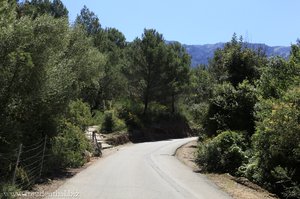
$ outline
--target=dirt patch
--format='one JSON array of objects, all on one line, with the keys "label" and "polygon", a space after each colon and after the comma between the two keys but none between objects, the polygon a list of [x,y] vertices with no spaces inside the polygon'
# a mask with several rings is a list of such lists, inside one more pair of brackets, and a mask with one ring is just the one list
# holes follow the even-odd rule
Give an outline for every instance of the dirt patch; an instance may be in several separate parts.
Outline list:
[{"label": "dirt patch", "polygon": [[[232,176],[229,174],[224,174],[204,173],[207,177],[217,185],[224,191],[231,195],[235,199],[278,199],[277,195],[272,194],[246,179],[247,178],[239,178]],[[188,166],[193,169],[194,172],[202,172],[195,162],[195,160],[197,149],[197,141],[193,141],[186,144],[179,148],[176,152],[176,157],[182,162]]]},{"label": "dirt patch", "polygon": [[50,193],[54,192],[61,186],[70,178],[74,176],[82,171],[87,168],[94,163],[98,161],[100,161],[104,158],[118,151],[118,150],[126,145],[129,145],[133,143],[128,143],[124,145],[121,145],[111,148],[106,149],[102,151],[103,154],[101,158],[96,157],[92,157],[90,162],[87,163],[83,166],[79,168],[73,169],[66,169],[65,171],[61,171],[56,174],[57,175],[47,179],[43,179],[43,182],[37,184],[29,191],[23,191],[24,195],[17,198],[24,199],[24,198],[29,199],[39,199],[44,198],[44,196]]}]

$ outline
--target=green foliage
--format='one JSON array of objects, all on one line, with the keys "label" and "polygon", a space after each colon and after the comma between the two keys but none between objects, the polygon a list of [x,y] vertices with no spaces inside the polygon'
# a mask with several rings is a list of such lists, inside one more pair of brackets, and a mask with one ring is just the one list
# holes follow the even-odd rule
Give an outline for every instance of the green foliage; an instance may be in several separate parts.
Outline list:
[{"label": "green foliage", "polygon": [[[106,110],[111,108],[107,105],[112,103],[116,100],[121,96],[125,94],[126,82],[127,81],[122,74],[121,69],[125,62],[124,50],[126,46],[126,41],[125,37],[121,32],[114,28],[110,28],[102,29],[98,17],[85,6],[81,11],[81,14],[77,18],[75,23],[77,27],[82,27],[85,31],[92,42],[99,52],[105,54],[105,63],[101,70],[101,75],[99,75],[97,79],[93,81],[93,85],[91,85],[87,88],[83,94],[84,100],[88,102],[93,110],[97,109]],[[99,74],[98,70],[95,74]],[[90,58],[86,59],[89,60]]]},{"label": "green foliage", "polygon": [[129,59],[128,66],[124,68],[124,73],[128,80],[130,95],[136,99],[144,102],[144,109],[143,114],[146,115],[149,107],[148,108],[149,103],[154,101],[159,102],[162,104],[172,104],[170,109],[173,113],[175,110],[175,97],[180,93],[182,93],[184,87],[189,81],[189,70],[190,58],[181,45],[177,43],[166,45],[162,35],[155,30],[151,29],[145,29],[141,39],[137,38],[133,42],[129,47],[127,52]]},{"label": "green foliage", "polygon": [[[87,37],[85,32],[79,27],[70,27],[67,19],[61,18],[55,18],[48,15],[42,15],[32,19],[28,17],[22,17],[11,22],[10,26],[1,26],[0,37],[0,82],[1,86],[0,91],[0,152],[9,152],[17,148],[18,144],[30,145],[37,142],[42,137],[46,134],[54,140],[58,134],[55,147],[62,143],[68,146],[69,141],[64,140],[64,133],[70,140],[73,134],[77,136],[86,126],[90,124],[89,120],[91,119],[89,107],[78,99],[91,87],[95,87],[99,86],[97,81],[102,74],[102,68],[106,60],[105,56],[94,47],[92,41]],[[62,148],[59,152],[56,148],[56,158],[62,154],[59,167],[70,166],[76,166],[82,164],[81,154],[80,150],[73,152],[66,150],[67,154],[63,154]],[[8,165],[0,165],[1,173],[8,173]],[[58,120],[61,120],[65,118],[67,125],[63,128]]]},{"label": "green foliage", "polygon": [[143,104],[140,102],[129,100],[125,100],[119,108],[117,109],[120,117],[121,118],[124,120],[127,126],[129,131],[131,131],[134,129],[141,129],[143,125],[139,115],[143,110]]},{"label": "green foliage", "polygon": [[101,131],[105,133],[110,133],[123,130],[127,128],[126,127],[125,122],[117,117],[116,116],[114,111],[112,110],[110,111],[105,111],[104,114],[104,119],[101,127]]},{"label": "green foliage", "polygon": [[180,100],[179,105],[179,111],[187,118],[192,129],[198,134],[203,133],[203,126],[208,110],[209,104],[209,100],[212,96],[214,87],[215,86],[215,82],[210,72],[203,66],[199,66],[196,68],[192,68],[190,78],[190,85],[186,88],[183,96]]},{"label": "green foliage", "polygon": [[18,8],[17,10],[19,19],[20,18],[25,16],[29,16],[33,19],[37,18],[39,16],[47,14],[52,16],[56,18],[60,18],[62,17],[67,18],[68,16],[68,11],[64,5],[61,0],[52,0],[54,1],[46,0],[30,0],[32,1],[27,1],[19,3],[18,4]]},{"label": "green foliage", "polygon": [[103,112],[98,110],[94,110],[93,112],[92,110],[92,123],[98,125],[102,124],[102,123],[104,119],[104,114]]},{"label": "green foliage", "polygon": [[295,79],[295,77],[300,75],[299,74],[300,70],[299,69],[282,58],[277,57],[270,60],[268,65],[267,66],[263,68],[261,77],[258,82],[258,86],[261,96],[266,99],[269,98],[280,98],[290,85],[294,83]]},{"label": "green foliage", "polygon": [[15,21],[16,15],[16,1],[6,0],[1,0],[0,9],[0,30],[3,31],[3,27],[5,27],[9,26]]},{"label": "green foliage", "polygon": [[104,118],[104,120],[102,124],[102,129],[101,129],[102,131],[108,133],[112,133],[113,131],[114,126],[115,128],[115,123],[113,119],[113,115],[112,112],[106,112]]},{"label": "green foliage", "polygon": [[20,191],[15,185],[7,184],[0,184],[0,198],[3,199],[13,199],[17,197],[16,194]]},{"label": "green foliage", "polygon": [[215,172],[228,172],[234,174],[237,170],[247,158],[245,154],[246,145],[245,144],[245,140],[241,132],[227,131],[221,133],[217,136],[215,138],[209,139],[199,144],[198,152],[197,157],[197,162],[204,171]]},{"label": "green foliage", "polygon": [[241,38],[238,42],[237,39],[236,34],[234,34],[231,42],[226,43],[224,49],[220,49],[216,51],[214,58],[210,61],[210,70],[214,76],[217,81],[221,83],[225,80],[230,82],[233,86],[237,86],[237,85],[247,79],[251,83],[252,83],[259,78],[259,68],[265,65],[267,61],[266,56],[259,50],[256,51],[249,49]]},{"label": "green foliage", "polygon": [[214,98],[210,99],[210,103],[207,116],[206,117],[204,125],[205,130],[208,135],[214,135],[218,133],[218,131],[227,130],[247,131],[249,136],[253,135],[254,129],[254,116],[253,114],[254,106],[257,100],[255,90],[246,80],[235,88],[230,84],[226,83],[217,86],[215,91]]},{"label": "green foliage", "polygon": [[78,126],[83,131],[85,130],[87,126],[92,125],[92,116],[90,110],[90,108],[88,104],[81,101],[81,100],[77,100],[75,101],[71,101],[68,107],[67,112],[65,117],[67,118],[69,122],[73,124],[74,126]]},{"label": "green foliage", "polygon": [[299,102],[300,96],[300,92],[299,87],[295,87],[286,92],[281,99],[263,100],[258,107],[257,116],[258,117],[257,130],[253,137],[254,145],[256,153],[257,162],[257,176],[252,176],[252,178],[260,183],[264,184],[269,188],[283,195],[288,198],[298,198],[300,193],[299,191],[300,167],[300,144],[300,138],[299,134],[300,130],[299,120],[300,110]]},{"label": "green foliage", "polygon": [[175,102],[178,95],[182,93],[189,83],[191,58],[187,53],[184,47],[178,42],[174,42],[167,46],[167,51],[168,51],[166,68],[162,72],[163,83],[166,87],[161,89],[160,93],[161,97],[160,96],[160,101],[165,101],[165,104],[169,102],[171,105],[171,112],[174,113],[175,111]]},{"label": "green foliage", "polygon": [[160,91],[162,81],[161,75],[163,72],[164,62],[166,59],[166,45],[165,47],[163,36],[156,31],[152,29],[148,30],[145,29],[141,39],[137,38],[133,42],[130,46],[130,50],[128,51],[128,55],[130,59],[129,66],[123,70],[129,82],[129,90],[136,99],[144,102],[144,114],[147,114],[148,106],[149,102],[153,101],[156,93],[156,91]]},{"label": "green foliage", "polygon": [[51,169],[56,168],[77,167],[81,166],[85,163],[85,159],[83,155],[86,150],[92,150],[89,142],[83,133],[81,129],[75,126],[71,123],[63,119],[60,123],[58,132],[61,132],[57,136],[52,138],[51,142],[52,148],[52,156],[50,161]]},{"label": "green foliage", "polygon": [[93,35],[99,32],[101,28],[101,25],[98,17],[91,11],[85,6],[84,6],[80,13],[81,14],[77,16],[76,21],[75,23],[78,24],[82,25],[86,31],[89,35]]}]

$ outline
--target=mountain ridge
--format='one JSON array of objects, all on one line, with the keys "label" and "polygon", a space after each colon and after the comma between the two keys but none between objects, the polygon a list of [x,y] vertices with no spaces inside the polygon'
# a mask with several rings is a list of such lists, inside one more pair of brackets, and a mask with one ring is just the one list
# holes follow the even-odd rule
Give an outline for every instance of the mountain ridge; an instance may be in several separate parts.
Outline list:
[{"label": "mountain ridge", "polygon": [[[208,64],[209,60],[209,59],[213,58],[215,50],[219,48],[223,49],[226,43],[224,42],[219,42],[214,44],[193,45],[183,44],[183,45],[186,49],[187,53],[191,56],[191,63],[192,67],[196,67],[197,65],[204,64]],[[250,48],[256,50],[260,48],[261,49],[266,53],[267,57],[280,56],[286,59],[289,57],[290,53],[291,47],[285,46],[271,46],[261,43],[244,43]],[[171,44],[172,41],[167,42]]]}]

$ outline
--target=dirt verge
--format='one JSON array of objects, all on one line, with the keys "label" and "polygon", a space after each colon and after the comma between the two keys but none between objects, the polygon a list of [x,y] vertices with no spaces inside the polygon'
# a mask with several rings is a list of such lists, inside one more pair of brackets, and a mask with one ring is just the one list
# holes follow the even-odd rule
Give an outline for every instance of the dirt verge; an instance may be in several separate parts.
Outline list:
[{"label": "dirt verge", "polygon": [[[277,195],[272,194],[246,179],[247,178],[237,178],[228,174],[202,173],[205,175],[218,186],[224,191],[231,195],[235,199],[278,199]],[[180,147],[176,152],[176,157],[182,162],[191,168],[195,172],[201,172],[200,168],[199,168],[195,162],[195,158],[197,150],[197,141],[192,141]]]}]

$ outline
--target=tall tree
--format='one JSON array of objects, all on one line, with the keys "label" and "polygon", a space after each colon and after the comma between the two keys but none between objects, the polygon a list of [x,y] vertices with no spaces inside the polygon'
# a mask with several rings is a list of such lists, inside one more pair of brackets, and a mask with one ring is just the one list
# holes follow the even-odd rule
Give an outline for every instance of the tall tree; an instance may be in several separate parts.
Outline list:
[{"label": "tall tree", "polygon": [[99,18],[95,15],[95,13],[91,11],[85,6],[84,6],[80,13],[81,14],[77,16],[75,23],[77,24],[81,24],[84,28],[87,31],[88,35],[94,35],[100,32],[101,30],[101,26]]},{"label": "tall tree", "polygon": [[52,0],[54,1],[46,0],[33,0],[29,1],[27,0],[24,2],[19,2],[18,5],[18,16],[19,18],[26,15],[31,17],[34,19],[38,16],[46,14],[48,14],[56,18],[60,18],[63,17],[67,18],[68,16],[68,11],[66,7],[64,5],[61,0]]},{"label": "tall tree", "polygon": [[260,73],[259,72],[259,68],[264,65],[265,65],[267,60],[265,55],[263,54],[261,50],[255,51],[248,48],[243,42],[242,38],[238,41],[235,33],[232,38],[231,42],[226,43],[224,49],[220,49],[216,51],[215,55],[210,64],[210,71],[212,71],[215,77],[219,82],[228,81],[235,86],[247,79],[251,84],[255,80],[259,78]]},{"label": "tall tree", "polygon": [[173,43],[167,46],[168,48],[168,55],[167,60],[166,67],[163,71],[163,77],[165,82],[166,88],[161,91],[162,93],[162,97],[165,98],[169,95],[171,103],[171,112],[174,113],[175,111],[175,103],[177,95],[178,95],[183,92],[184,87],[189,83],[190,67],[191,62],[190,57],[187,53],[185,49],[180,43],[176,42]]},{"label": "tall tree", "polygon": [[91,105],[92,109],[100,109],[104,110],[108,108],[107,104],[111,104],[114,98],[115,99],[120,97],[124,90],[124,82],[125,80],[121,72],[121,66],[125,59],[124,54],[124,50],[126,46],[126,41],[125,37],[121,32],[114,28],[110,28],[102,29],[99,18],[91,11],[85,6],[81,11],[80,15],[78,15],[76,21],[76,25],[79,25],[83,27],[87,33],[87,34],[93,42],[95,47],[102,53],[106,55],[106,62],[104,67],[102,76],[98,79],[98,83],[99,87],[96,89],[91,87],[89,94],[85,95],[84,99]]},{"label": "tall tree", "polygon": [[164,42],[163,36],[153,29],[145,29],[141,39],[138,38],[134,40],[130,47],[130,51],[129,56],[131,60],[129,67],[127,67],[125,72],[129,81],[131,95],[139,98],[143,101],[144,105],[144,109],[143,114],[147,113],[149,102],[155,99],[155,94],[159,91],[162,85],[162,74],[166,64],[167,56],[167,50],[166,46]]}]

